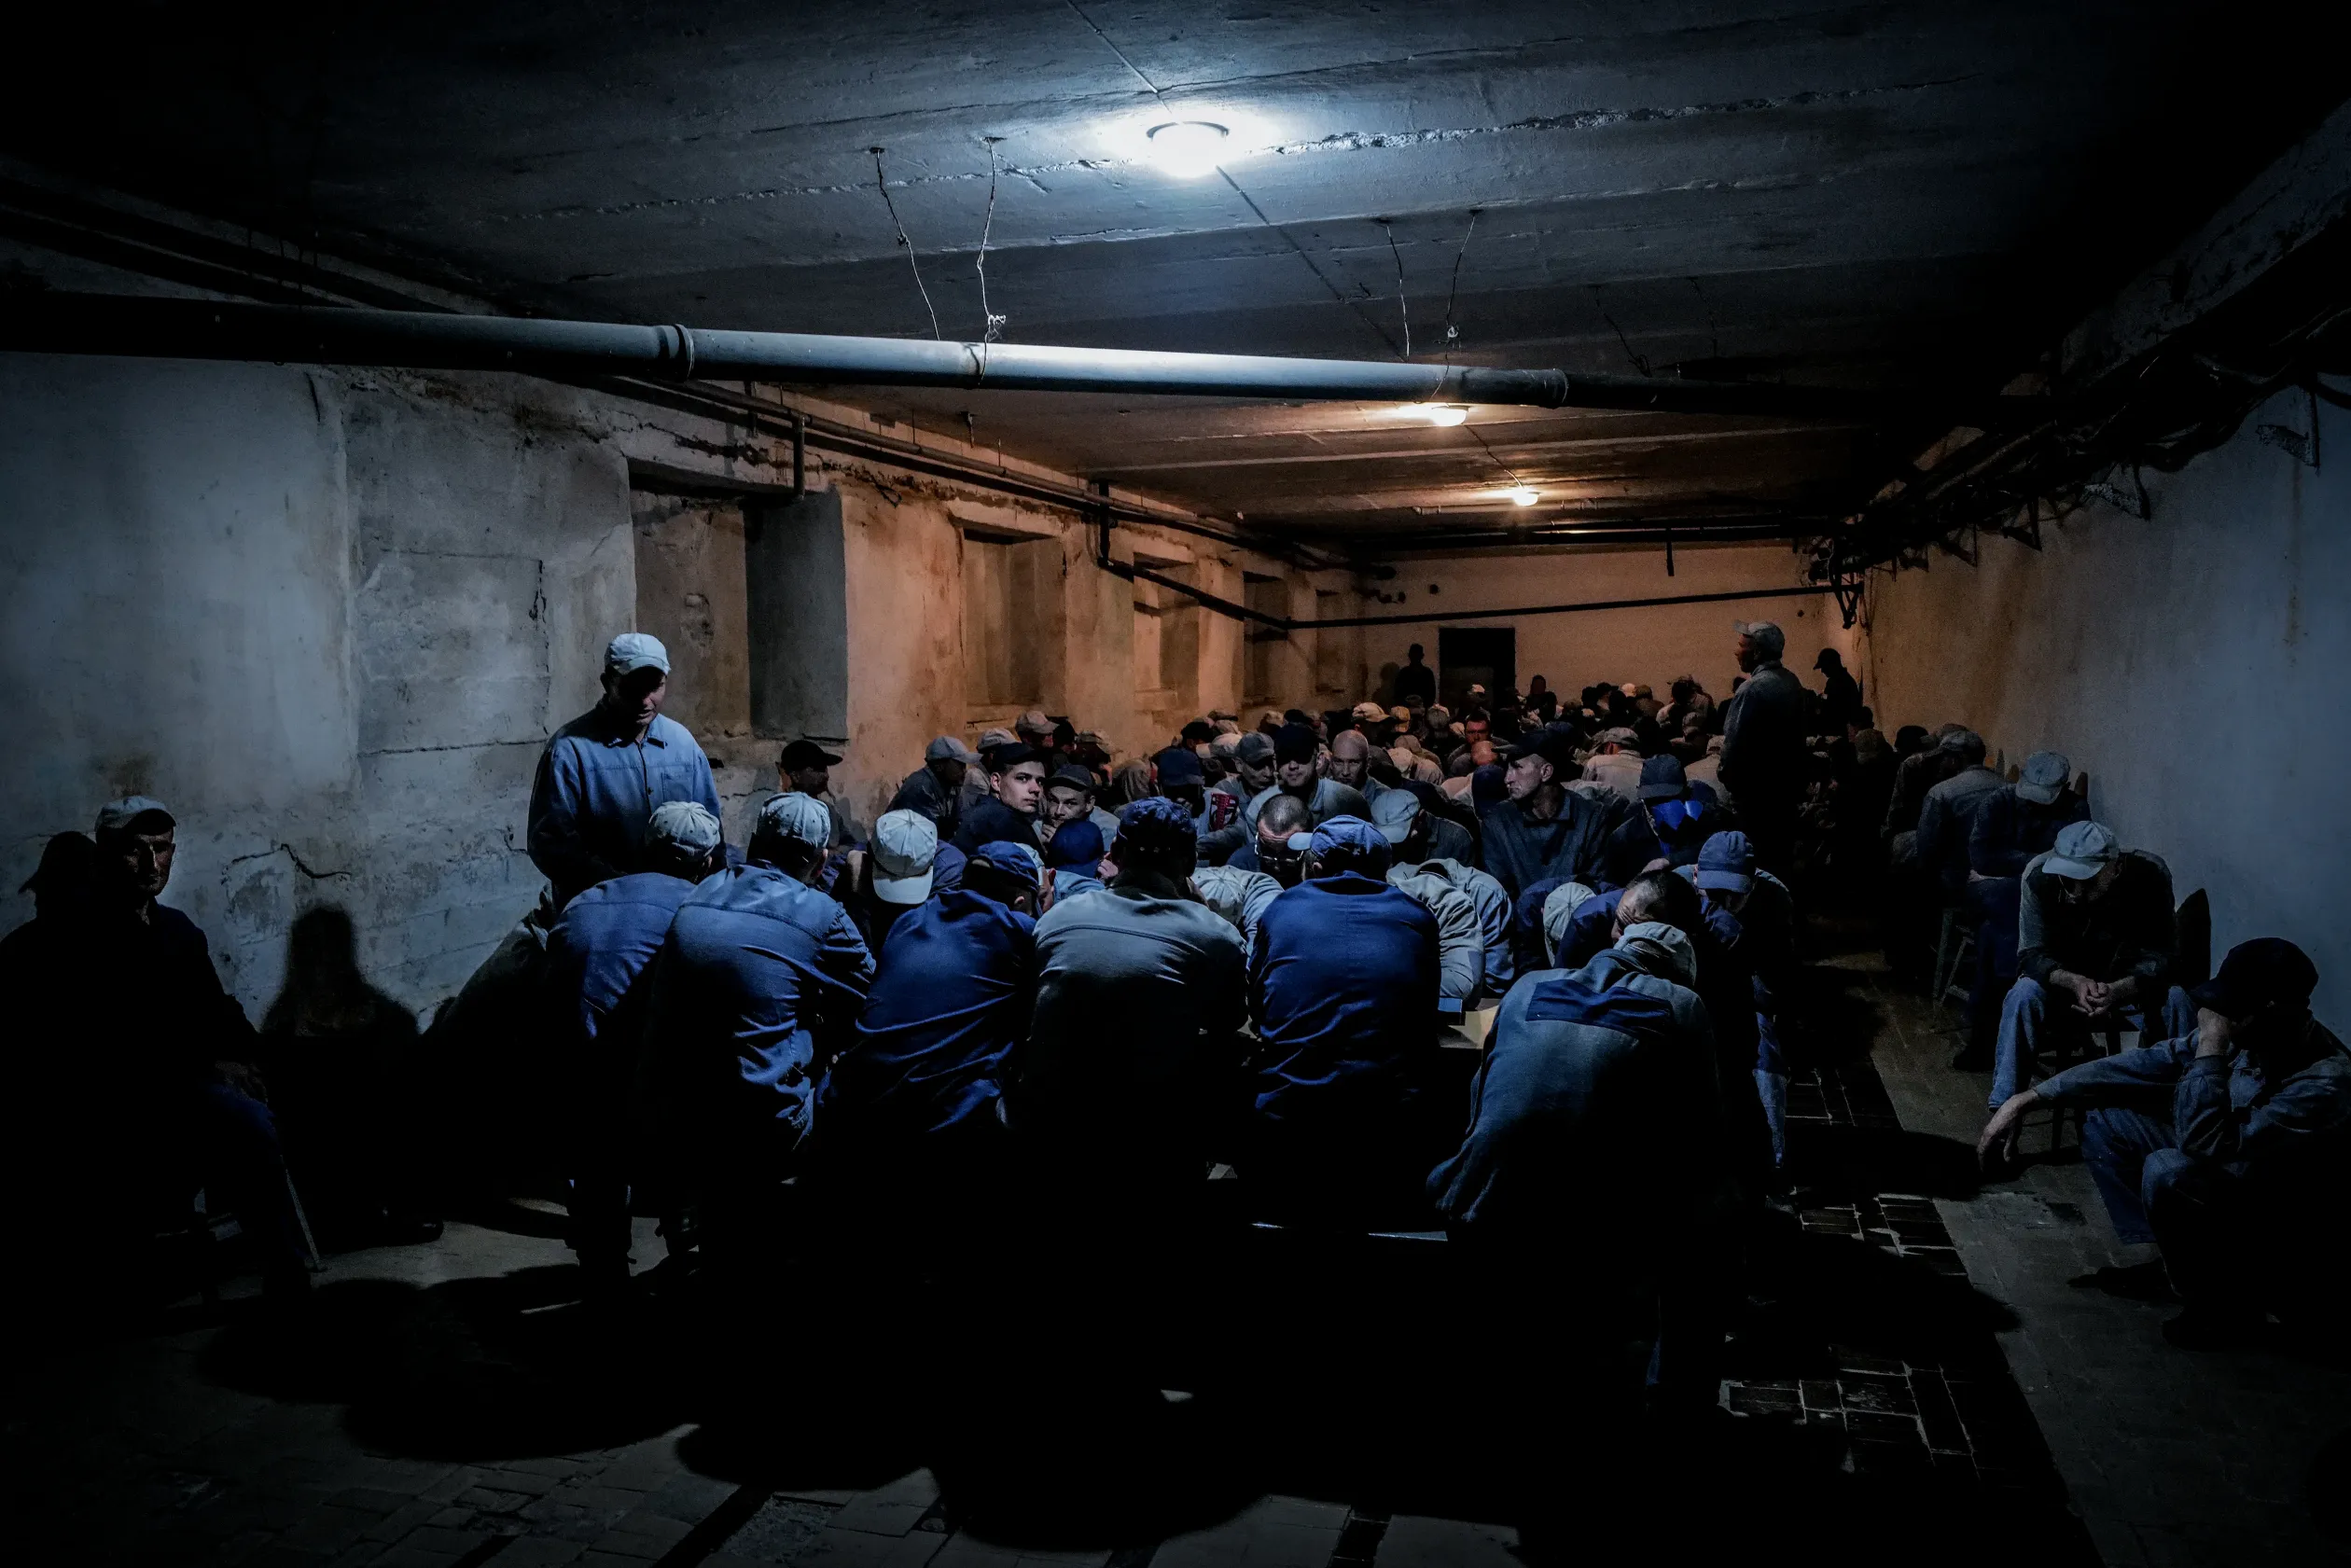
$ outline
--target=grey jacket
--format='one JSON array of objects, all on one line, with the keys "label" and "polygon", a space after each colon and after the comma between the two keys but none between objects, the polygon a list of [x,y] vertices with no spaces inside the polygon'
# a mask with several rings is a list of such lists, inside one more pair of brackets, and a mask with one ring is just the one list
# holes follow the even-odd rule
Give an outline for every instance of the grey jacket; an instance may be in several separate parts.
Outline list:
[{"label": "grey jacket", "polygon": [[1467,1002],[1480,992],[1483,977],[1483,938],[1477,909],[1470,897],[1442,876],[1408,867],[1391,871],[1388,881],[1427,908],[1436,920],[1439,938],[1440,997]]}]

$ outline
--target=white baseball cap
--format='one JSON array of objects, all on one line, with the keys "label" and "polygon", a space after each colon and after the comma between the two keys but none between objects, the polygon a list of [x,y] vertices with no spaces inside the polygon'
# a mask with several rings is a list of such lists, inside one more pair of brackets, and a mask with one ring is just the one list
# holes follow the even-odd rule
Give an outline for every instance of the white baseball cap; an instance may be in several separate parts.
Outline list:
[{"label": "white baseball cap", "polygon": [[876,824],[870,846],[875,895],[888,904],[918,905],[929,897],[934,883],[934,864],[939,841],[936,825],[927,817],[911,810],[898,810],[884,813]]},{"label": "white baseball cap", "polygon": [[797,791],[773,797],[762,805],[758,815],[760,830],[773,833],[820,850],[830,845],[831,819],[829,811],[818,798]]},{"label": "white baseball cap", "polygon": [[643,667],[655,667],[666,675],[671,670],[671,662],[665,647],[661,641],[647,633],[633,631],[618,635],[608,644],[605,659],[605,673],[609,675],[624,675]]},{"label": "white baseball cap", "polygon": [[129,830],[139,819],[151,815],[161,815],[164,826],[175,826],[175,817],[160,801],[140,795],[133,795],[107,802],[99,809],[94,830],[100,834]]}]

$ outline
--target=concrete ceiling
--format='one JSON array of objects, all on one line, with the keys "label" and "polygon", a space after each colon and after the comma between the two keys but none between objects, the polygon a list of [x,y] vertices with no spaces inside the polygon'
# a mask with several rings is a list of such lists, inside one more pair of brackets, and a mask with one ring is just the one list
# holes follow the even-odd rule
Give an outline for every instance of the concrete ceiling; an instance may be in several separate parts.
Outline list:
[{"label": "concrete ceiling", "polygon": [[[2341,95],[2338,83],[2214,25],[2231,13],[2190,3],[1776,5],[1752,0],[1450,6],[1336,1],[988,0],[981,5],[681,3],[278,8],[230,23],[190,7],[93,14],[85,46],[110,67],[103,98],[80,70],[42,73],[6,110],[11,151],[33,161],[544,312],[708,326],[894,335],[981,335],[979,242],[987,231],[986,298],[1011,340],[1376,358],[1413,355],[1477,362],[1908,389],[1995,388],[2082,306],[2182,231]],[[1434,429],[1383,409],[957,394],[853,394],[876,409],[1223,515],[1326,536],[1496,526],[1495,491],[1525,482],[1544,496],[1524,519],[1815,518],[1848,510],[1933,428],[1610,413],[1482,410],[1468,428]],[[1189,118],[1231,128],[1222,173],[1180,181],[1146,156],[1148,127]]]}]

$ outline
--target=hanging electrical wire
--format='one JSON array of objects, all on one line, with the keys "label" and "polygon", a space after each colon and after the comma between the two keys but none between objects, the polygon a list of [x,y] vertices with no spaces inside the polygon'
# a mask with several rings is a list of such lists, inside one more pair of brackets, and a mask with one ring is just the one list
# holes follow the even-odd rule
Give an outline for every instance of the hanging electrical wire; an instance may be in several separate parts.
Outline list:
[{"label": "hanging electrical wire", "polygon": [[1459,331],[1455,322],[1455,309],[1462,269],[1469,244],[1482,209],[1471,209],[1468,214],[1468,220],[1452,269],[1444,323],[1445,364],[1450,368],[1453,353],[1459,338]]},{"label": "hanging electrical wire", "polygon": [[883,163],[883,146],[869,147],[875,164],[878,187],[895,229],[897,243],[906,251],[911,271],[931,325],[934,339],[939,340],[941,337],[937,312],[921,277],[914,247],[896,209],[888,189]]},{"label": "hanging electrical wire", "polygon": [[1384,230],[1394,260],[1397,277],[1397,292],[1403,339],[1401,357],[1408,360],[1412,357],[1411,334],[1404,270],[1399,249],[1394,235],[1391,219],[1382,218],[1376,220]]},{"label": "hanging electrical wire", "polygon": [[1006,315],[993,312],[988,298],[985,268],[998,187],[998,159],[995,147],[1002,138],[990,136],[982,138],[988,149],[990,167],[988,197],[976,266],[983,320],[982,343],[993,343],[999,340],[1008,320]]}]

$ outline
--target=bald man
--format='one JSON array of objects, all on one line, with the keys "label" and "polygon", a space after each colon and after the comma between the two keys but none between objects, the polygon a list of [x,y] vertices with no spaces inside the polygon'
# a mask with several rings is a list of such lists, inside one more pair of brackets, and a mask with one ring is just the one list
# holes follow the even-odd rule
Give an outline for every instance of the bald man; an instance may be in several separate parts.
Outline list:
[{"label": "bald man", "polygon": [[1327,779],[1359,792],[1368,806],[1373,804],[1390,787],[1370,777],[1369,771],[1373,748],[1370,742],[1360,729],[1349,728],[1340,731],[1331,741],[1324,772]]}]

